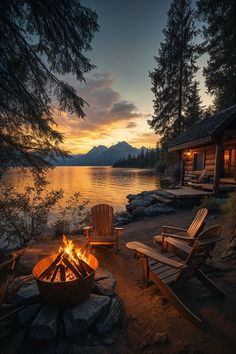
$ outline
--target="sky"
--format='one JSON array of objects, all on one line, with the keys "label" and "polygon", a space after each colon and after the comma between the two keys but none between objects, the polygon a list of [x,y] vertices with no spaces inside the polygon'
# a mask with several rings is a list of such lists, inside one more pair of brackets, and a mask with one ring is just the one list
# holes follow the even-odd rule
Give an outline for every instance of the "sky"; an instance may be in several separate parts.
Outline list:
[{"label": "sky", "polygon": [[[92,43],[92,51],[85,53],[96,67],[93,71],[86,75],[86,84],[82,85],[74,78],[70,77],[69,81],[76,89],[79,95],[88,102],[89,106],[85,107],[86,119],[82,120],[65,112],[55,112],[59,130],[65,135],[64,147],[74,153],[83,153],[98,145],[110,146],[124,140],[136,147],[154,147],[159,138],[150,128],[147,121],[153,115],[153,95],[151,91],[151,82],[148,74],[155,66],[154,55],[157,55],[158,48],[163,38],[162,31],[166,24],[168,11],[171,1],[166,0],[81,0],[82,4],[96,11],[98,15],[98,23],[101,31],[95,33]],[[197,75],[197,79],[200,83],[202,103],[208,107],[212,99],[207,95],[201,71]],[[199,66],[203,67],[206,60],[203,56],[199,61]]]}]

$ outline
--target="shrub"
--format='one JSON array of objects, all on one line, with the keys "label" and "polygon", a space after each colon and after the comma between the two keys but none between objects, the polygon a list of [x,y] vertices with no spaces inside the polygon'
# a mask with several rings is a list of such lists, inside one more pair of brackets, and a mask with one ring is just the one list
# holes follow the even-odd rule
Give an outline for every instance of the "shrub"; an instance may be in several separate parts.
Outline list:
[{"label": "shrub", "polygon": [[57,203],[63,196],[63,190],[53,191],[45,191],[48,184],[44,179],[35,177],[33,186],[25,187],[22,193],[16,191],[12,185],[2,183],[0,186],[0,227],[1,241],[6,244],[6,248],[13,241],[13,247],[22,247],[34,237],[41,234],[47,224],[50,213]]},{"label": "shrub", "polygon": [[233,229],[235,229],[236,225],[236,192],[232,192],[228,197],[225,203],[222,207],[222,210],[225,216],[226,220]]},{"label": "shrub", "polygon": [[56,215],[55,221],[53,222],[52,226],[55,232],[55,236],[60,236],[64,234],[68,234],[76,231],[82,229],[84,222],[89,223],[89,214],[86,209],[86,207],[89,202],[84,200],[81,203],[80,198],[80,194],[81,193],[77,192],[65,202],[65,206],[60,208]]},{"label": "shrub", "polygon": [[218,202],[217,198],[211,196],[207,196],[202,199],[200,204],[199,206],[195,206],[193,210],[195,212],[202,208],[207,208],[209,213],[219,213],[221,211],[221,207],[219,202]]}]

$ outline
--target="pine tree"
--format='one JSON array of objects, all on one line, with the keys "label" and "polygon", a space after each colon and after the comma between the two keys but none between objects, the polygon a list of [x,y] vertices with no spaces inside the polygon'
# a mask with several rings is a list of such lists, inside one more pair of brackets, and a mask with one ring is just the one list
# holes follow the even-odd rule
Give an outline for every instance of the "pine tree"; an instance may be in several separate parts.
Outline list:
[{"label": "pine tree", "polygon": [[40,169],[47,165],[46,157],[61,153],[60,144],[63,140],[63,136],[54,129],[55,123],[53,115],[55,106],[61,110],[66,110],[70,113],[74,113],[79,117],[85,117],[83,108],[86,103],[77,93],[75,89],[67,83],[61,77],[66,74],[73,74],[79,82],[84,82],[84,73],[88,72],[94,67],[84,53],[91,48],[90,45],[94,32],[98,30],[96,13],[90,9],[81,5],[80,0],[49,0],[45,1],[23,0],[1,0],[0,5],[0,110],[0,169],[9,165],[34,166]]},{"label": "pine tree", "polygon": [[199,0],[197,3],[199,18],[207,23],[203,30],[205,41],[205,48],[209,58],[203,73],[205,77],[206,83],[209,92],[215,96],[214,102],[216,110],[221,110],[236,103],[236,0]]},{"label": "pine tree", "polygon": [[186,124],[185,114],[190,98],[190,89],[193,85],[194,80],[194,76],[198,68],[196,64],[196,60],[198,56],[198,47],[193,41],[196,35],[196,30],[194,24],[194,13],[192,9],[190,0],[173,0],[169,9],[167,25],[163,31],[165,40],[161,43],[158,55],[155,59],[157,66],[150,74],[152,85],[152,90],[154,94],[154,115],[149,122],[152,129],[163,138],[161,140],[162,145],[170,140],[184,131],[185,127],[191,124]]},{"label": "pine tree", "polygon": [[[193,125],[199,121],[203,115],[203,111],[201,99],[200,99],[198,83],[197,81],[194,81],[193,85],[189,88],[189,94],[187,98],[186,103],[185,115],[183,123],[185,129],[186,129],[190,126]],[[188,118],[191,117],[191,119]]]}]

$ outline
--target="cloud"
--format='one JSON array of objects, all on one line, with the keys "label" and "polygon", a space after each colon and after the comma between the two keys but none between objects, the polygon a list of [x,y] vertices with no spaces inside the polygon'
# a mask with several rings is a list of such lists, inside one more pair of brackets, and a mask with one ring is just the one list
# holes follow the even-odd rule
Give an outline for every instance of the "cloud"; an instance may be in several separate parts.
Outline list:
[{"label": "cloud", "polygon": [[74,115],[71,115],[65,112],[55,112],[55,119],[59,126],[59,130],[65,134],[67,140],[74,149],[75,143],[84,142],[85,144],[86,140],[93,139],[93,145],[97,144],[94,140],[114,138],[114,134],[117,129],[127,130],[136,128],[138,120],[145,119],[145,115],[138,111],[138,107],[132,102],[123,98],[120,93],[113,88],[115,82],[114,79],[110,73],[96,73],[88,78],[86,84],[78,88],[78,83],[71,78],[70,83],[76,88],[78,93],[89,105],[85,107],[86,118],[83,120]]},{"label": "cloud", "polygon": [[130,122],[126,125],[127,130],[128,129],[132,129],[137,127],[137,123],[136,123],[132,121]]}]

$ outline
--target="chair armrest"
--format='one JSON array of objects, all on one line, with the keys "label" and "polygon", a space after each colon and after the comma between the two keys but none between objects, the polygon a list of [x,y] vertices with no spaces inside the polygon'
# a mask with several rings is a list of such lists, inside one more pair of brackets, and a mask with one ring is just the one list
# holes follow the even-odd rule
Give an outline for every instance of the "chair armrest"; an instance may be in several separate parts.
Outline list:
[{"label": "chair armrest", "polygon": [[120,235],[122,230],[123,230],[123,227],[114,227],[115,237],[118,239]]},{"label": "chair armrest", "polygon": [[181,240],[192,241],[192,238],[184,236],[174,234],[164,233],[164,232],[160,234],[164,237],[169,237],[179,239]]},{"label": "chair armrest", "polygon": [[91,232],[90,231],[94,228],[91,226],[85,226],[87,227],[83,227],[83,230],[87,239],[89,239],[91,234]]},{"label": "chair armrest", "polygon": [[161,263],[177,269],[186,267],[185,266],[185,265],[172,259],[170,259],[162,255],[157,251],[154,249],[139,242],[138,242],[132,241],[134,242],[128,242],[126,243],[126,247],[129,249],[135,250],[135,251],[155,260]]},{"label": "chair armrest", "polygon": [[184,242],[182,242],[178,240],[170,238],[167,238],[165,241],[169,244],[173,246],[179,250],[187,254],[188,255],[192,251],[192,247],[188,245]]},{"label": "chair armrest", "polygon": [[[182,228],[171,226],[162,226],[163,232],[165,232],[167,231],[167,229],[175,230],[183,232],[187,232],[187,230]],[[164,230],[165,228],[165,231]]]}]

